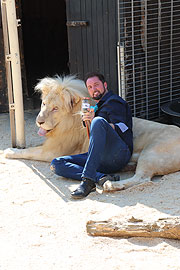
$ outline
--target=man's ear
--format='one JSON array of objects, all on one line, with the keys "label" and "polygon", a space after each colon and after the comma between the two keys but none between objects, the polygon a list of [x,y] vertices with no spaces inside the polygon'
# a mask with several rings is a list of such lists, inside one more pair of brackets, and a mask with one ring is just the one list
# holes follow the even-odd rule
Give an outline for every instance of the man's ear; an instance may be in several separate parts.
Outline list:
[{"label": "man's ear", "polygon": [[104,86],[106,90],[107,88],[107,82],[104,82]]}]

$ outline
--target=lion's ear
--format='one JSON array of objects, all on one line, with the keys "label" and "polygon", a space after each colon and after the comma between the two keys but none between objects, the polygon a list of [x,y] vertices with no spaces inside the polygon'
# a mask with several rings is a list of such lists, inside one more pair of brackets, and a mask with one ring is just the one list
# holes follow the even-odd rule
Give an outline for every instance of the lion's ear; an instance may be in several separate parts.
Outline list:
[{"label": "lion's ear", "polygon": [[63,95],[61,95],[63,99],[65,107],[67,111],[71,111],[74,106],[80,101],[80,97],[76,95],[73,93],[72,93],[66,89],[63,89],[62,93],[61,94]]}]

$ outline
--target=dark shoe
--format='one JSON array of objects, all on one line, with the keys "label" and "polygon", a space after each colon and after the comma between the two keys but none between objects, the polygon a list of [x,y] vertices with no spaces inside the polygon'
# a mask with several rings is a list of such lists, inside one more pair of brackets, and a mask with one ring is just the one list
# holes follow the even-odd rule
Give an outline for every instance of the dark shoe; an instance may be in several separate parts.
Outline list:
[{"label": "dark shoe", "polygon": [[85,178],[81,183],[77,189],[71,193],[71,196],[76,199],[80,199],[86,197],[89,193],[94,191],[96,190],[96,186],[94,182],[92,180]]},{"label": "dark shoe", "polygon": [[98,184],[98,185],[102,187],[105,182],[108,181],[120,181],[120,175],[107,175],[99,179]]}]

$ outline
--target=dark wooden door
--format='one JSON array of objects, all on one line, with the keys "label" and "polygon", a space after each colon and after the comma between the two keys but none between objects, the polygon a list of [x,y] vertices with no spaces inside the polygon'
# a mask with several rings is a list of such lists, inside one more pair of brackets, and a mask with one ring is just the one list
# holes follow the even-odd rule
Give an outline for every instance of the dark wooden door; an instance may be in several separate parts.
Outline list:
[{"label": "dark wooden door", "polygon": [[98,71],[104,74],[108,83],[109,89],[113,90],[116,94],[118,92],[117,67],[117,55],[116,51],[117,41],[117,11],[116,0],[66,0],[67,23],[68,33],[69,55],[69,64],[70,72],[74,74],[78,74],[79,77],[83,79],[85,74],[92,71]]}]

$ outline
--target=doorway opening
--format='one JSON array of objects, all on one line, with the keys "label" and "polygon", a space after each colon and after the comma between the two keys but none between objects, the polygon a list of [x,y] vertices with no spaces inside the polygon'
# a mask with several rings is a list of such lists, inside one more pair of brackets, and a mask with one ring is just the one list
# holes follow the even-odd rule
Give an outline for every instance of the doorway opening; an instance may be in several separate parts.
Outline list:
[{"label": "doorway opening", "polygon": [[69,59],[68,46],[68,42],[66,22],[66,4],[64,0],[54,0],[53,2],[46,0],[32,0],[30,1],[22,1],[22,16],[22,30],[24,53],[24,59],[26,71],[26,76],[28,92],[28,97],[36,98],[36,94],[34,94],[34,88],[37,83],[39,79],[49,76],[51,77],[57,74],[60,75],[69,73],[68,63]]}]

